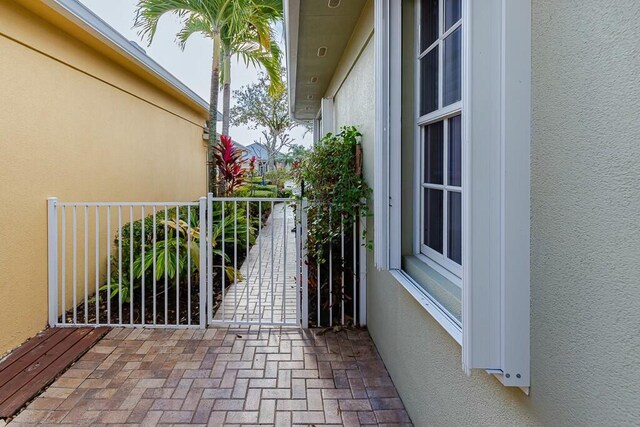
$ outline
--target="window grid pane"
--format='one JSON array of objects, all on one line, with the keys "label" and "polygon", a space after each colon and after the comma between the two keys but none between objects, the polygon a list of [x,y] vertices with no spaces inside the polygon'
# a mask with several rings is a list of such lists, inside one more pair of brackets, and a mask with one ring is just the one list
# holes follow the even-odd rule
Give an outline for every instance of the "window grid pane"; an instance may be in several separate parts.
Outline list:
[{"label": "window grid pane", "polygon": [[438,99],[439,93],[438,89],[439,47],[437,46],[420,59],[420,85],[421,89],[420,98],[420,114],[425,115],[438,109]]},{"label": "window grid pane", "polygon": [[462,29],[457,27],[444,41],[443,80],[443,107],[461,100],[461,43],[462,39],[461,34]]},{"label": "window grid pane", "polygon": [[443,191],[434,189],[424,189],[424,214],[423,221],[424,235],[423,237],[425,245],[442,254],[443,250]]},{"label": "window grid pane", "polygon": [[457,192],[448,192],[447,233],[447,254],[448,258],[460,265],[462,264],[461,254],[462,256],[462,220],[462,206],[461,193]]},{"label": "window grid pane", "polygon": [[424,182],[434,184],[443,184],[444,151],[443,130],[443,122],[437,122],[425,127],[424,132],[425,147],[424,148]]},{"label": "window grid pane", "polygon": [[461,0],[444,0],[445,2],[444,8],[445,22],[445,26],[444,30],[445,32],[461,19],[461,15],[462,9]]},{"label": "window grid pane", "polygon": [[459,115],[448,119],[448,175],[447,184],[450,186],[461,187],[462,183],[461,175],[462,169],[461,124],[461,116]]},{"label": "window grid pane", "polygon": [[425,50],[439,38],[439,27],[438,23],[439,13],[439,0],[423,0],[420,5],[420,50],[421,52]]}]

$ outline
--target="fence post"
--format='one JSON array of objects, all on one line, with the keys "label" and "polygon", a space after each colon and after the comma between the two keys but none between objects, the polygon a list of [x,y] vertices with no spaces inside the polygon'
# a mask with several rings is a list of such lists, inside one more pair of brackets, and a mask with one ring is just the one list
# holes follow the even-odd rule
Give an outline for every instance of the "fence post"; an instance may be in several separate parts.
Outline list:
[{"label": "fence post", "polygon": [[306,198],[303,198],[301,205],[301,218],[302,222],[301,229],[301,242],[302,282],[302,327],[306,329],[309,327],[309,317],[308,310],[309,306],[308,302],[308,271],[307,248],[307,216],[308,202]]},{"label": "fence post", "polygon": [[202,196],[199,200],[199,229],[200,233],[199,246],[199,312],[199,326],[201,329],[206,328],[207,325],[206,298],[208,294],[206,287],[208,275],[210,274],[207,268],[207,262],[209,244],[208,237],[206,233],[207,227],[207,198]]},{"label": "fence post", "polygon": [[49,308],[48,315],[48,322],[50,327],[55,326],[58,322],[58,229],[57,198],[51,197],[47,201],[48,211],[48,304]]},{"label": "fence post", "polygon": [[[365,326],[367,322],[367,257],[368,253],[367,248],[367,244],[366,227],[367,217],[361,214],[359,215],[360,225],[360,234],[359,241],[360,239],[359,268],[359,289],[360,293],[359,304],[360,311],[359,312],[359,326]],[[361,201],[363,204],[368,203],[364,199]]]},{"label": "fence post", "polygon": [[207,266],[207,281],[206,285],[208,318],[207,323],[213,319],[215,314],[213,310],[213,248],[212,244],[213,240],[212,232],[213,220],[213,193],[207,193],[206,210],[207,214],[206,219],[206,228],[205,232],[207,241],[208,242],[206,258]]}]

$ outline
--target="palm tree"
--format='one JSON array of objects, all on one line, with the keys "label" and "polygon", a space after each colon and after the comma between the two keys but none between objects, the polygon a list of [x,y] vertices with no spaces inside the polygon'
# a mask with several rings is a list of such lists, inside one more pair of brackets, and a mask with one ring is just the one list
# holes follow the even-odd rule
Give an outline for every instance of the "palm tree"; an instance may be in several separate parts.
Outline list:
[{"label": "palm tree", "polygon": [[178,44],[184,49],[188,38],[195,33],[199,33],[213,40],[211,84],[209,108],[209,153],[208,157],[209,169],[209,191],[216,193],[216,171],[213,163],[212,150],[217,141],[217,111],[220,75],[221,51],[221,31],[224,27],[228,33],[237,33],[243,31],[246,25],[242,9],[249,0],[138,0],[135,22],[135,27],[139,28],[139,34],[151,44],[156,33],[160,18],[167,14],[175,14],[183,20],[183,27],[177,35]]},{"label": "palm tree", "polygon": [[240,32],[231,31],[227,27],[221,28],[222,52],[222,64],[221,77],[223,88],[223,116],[222,133],[228,136],[230,123],[231,71],[231,58],[235,55],[242,59],[246,65],[250,64],[256,67],[261,66],[266,72],[269,77],[270,84],[269,91],[274,96],[284,89],[281,73],[281,52],[279,46],[274,40],[274,23],[283,18],[283,9],[282,0],[249,0],[243,9],[245,26]]}]

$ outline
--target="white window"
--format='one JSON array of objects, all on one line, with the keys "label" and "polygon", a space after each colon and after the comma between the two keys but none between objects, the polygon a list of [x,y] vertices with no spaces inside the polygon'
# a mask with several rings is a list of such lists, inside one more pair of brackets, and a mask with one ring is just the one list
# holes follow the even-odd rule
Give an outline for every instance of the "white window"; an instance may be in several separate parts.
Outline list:
[{"label": "white window", "polygon": [[[415,186],[417,190],[416,209],[418,213],[414,239],[417,253],[421,254],[461,279],[462,275],[462,75],[462,0],[420,0],[415,3],[419,19],[416,61],[417,76],[416,89],[418,134],[415,151],[420,159],[420,165]],[[454,279],[460,286],[462,281]]]},{"label": "white window", "polygon": [[[529,386],[529,256],[531,13],[529,0],[415,0],[401,1],[375,0],[376,90],[376,121],[374,203],[374,259],[378,268],[389,272],[462,347],[462,363],[466,371],[483,369],[497,376],[506,386]],[[407,158],[413,162],[413,181],[408,181],[402,167]],[[415,62],[415,69],[409,82],[406,67],[406,54]],[[407,93],[413,93],[411,117],[400,116],[406,110]],[[404,144],[411,144],[413,157],[401,155]],[[403,25],[408,25],[410,13],[416,22],[403,35]],[[403,91],[403,84],[413,84],[413,91]],[[407,245],[407,228],[410,232],[411,244]],[[403,209],[411,209],[412,215],[403,214]]]}]

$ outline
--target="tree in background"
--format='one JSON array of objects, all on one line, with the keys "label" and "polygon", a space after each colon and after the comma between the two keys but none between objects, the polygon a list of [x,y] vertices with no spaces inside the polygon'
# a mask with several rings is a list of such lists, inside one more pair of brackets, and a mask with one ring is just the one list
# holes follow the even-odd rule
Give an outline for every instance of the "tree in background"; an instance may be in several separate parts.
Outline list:
[{"label": "tree in background", "polygon": [[[261,131],[262,137],[256,142],[266,149],[268,156],[268,169],[275,169],[275,160],[284,148],[290,146],[292,141],[290,131],[301,125],[293,121],[289,114],[288,103],[288,95],[285,88],[274,96],[269,93],[270,79],[264,73],[260,73],[258,82],[244,86],[233,92],[237,104],[231,109],[232,123],[235,127],[245,125],[252,129]],[[307,131],[311,128],[306,126]]]},{"label": "tree in background", "polygon": [[286,153],[281,153],[278,158],[277,161],[284,164],[285,166],[290,167],[295,163],[301,161],[305,156],[308,151],[307,147],[297,144],[290,144]]}]

